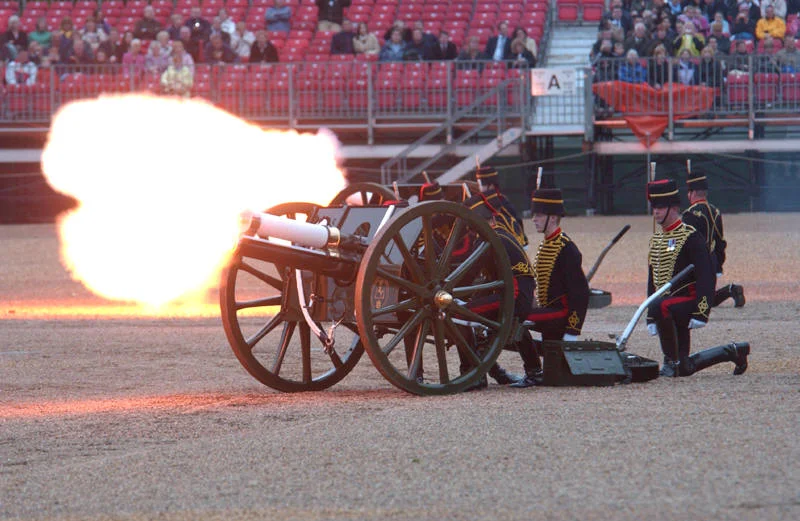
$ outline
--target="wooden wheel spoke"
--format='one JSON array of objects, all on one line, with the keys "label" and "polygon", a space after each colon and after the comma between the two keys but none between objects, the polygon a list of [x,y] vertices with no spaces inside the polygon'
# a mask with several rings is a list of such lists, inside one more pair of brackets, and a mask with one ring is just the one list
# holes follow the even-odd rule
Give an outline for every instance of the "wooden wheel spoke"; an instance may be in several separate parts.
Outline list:
[{"label": "wooden wheel spoke", "polygon": [[449,374],[446,356],[446,348],[444,338],[443,325],[441,320],[436,320],[434,324],[434,336],[435,348],[439,372],[440,384],[445,384],[449,383]]},{"label": "wooden wheel spoke", "polygon": [[491,291],[504,289],[505,283],[501,280],[478,284],[471,286],[467,286],[455,288],[451,292],[454,297],[459,298],[467,297],[477,292],[484,291]]},{"label": "wooden wheel spoke", "polygon": [[445,322],[445,326],[449,333],[451,338],[455,341],[456,346],[462,356],[466,356],[472,364],[479,365],[481,361],[480,358],[473,348],[466,340],[459,329],[459,327],[448,318]]},{"label": "wooden wheel spoke", "polygon": [[376,275],[396,284],[417,295],[422,296],[426,294],[426,289],[420,285],[412,282],[394,274],[379,266],[376,270]]},{"label": "wooden wheel spoke", "polygon": [[245,341],[251,352],[254,346],[262,339],[273,330],[275,329],[275,327],[283,321],[283,313],[278,313],[257,332],[253,335],[247,339]]},{"label": "wooden wheel spoke", "polygon": [[278,351],[275,356],[273,363],[271,372],[276,375],[279,374],[295,328],[297,324],[296,322],[284,322],[284,328],[281,334],[280,342]]},{"label": "wooden wheel spoke", "polygon": [[300,326],[301,351],[302,355],[302,380],[305,384],[312,382],[311,353],[310,328],[306,323],[301,323]]},{"label": "wooden wheel spoke", "polygon": [[283,281],[275,277],[269,275],[242,260],[240,263],[240,269],[252,275],[263,282],[279,290],[283,290]]},{"label": "wooden wheel spoke", "polygon": [[451,229],[443,251],[439,259],[436,271],[436,278],[441,277],[449,267],[450,259],[457,243],[463,231],[465,224],[463,220],[459,219],[455,219],[454,225]]},{"label": "wooden wheel spoke", "polygon": [[392,238],[393,242],[397,245],[398,250],[401,254],[404,261],[404,264],[408,269],[414,282],[418,284],[422,283],[426,280],[418,263],[418,259],[412,256],[404,242],[399,234]]},{"label": "wooden wheel spoke", "polygon": [[483,242],[477,247],[475,251],[456,268],[445,280],[446,287],[451,288],[457,284],[463,276],[465,276],[478,262],[485,253],[489,251],[491,245],[487,242]]},{"label": "wooden wheel spoke", "polygon": [[475,312],[464,306],[454,303],[452,303],[450,308],[453,314],[468,320],[479,323],[491,329],[496,330],[500,329],[501,324],[495,321],[489,319]]},{"label": "wooden wheel spoke", "polygon": [[429,329],[430,329],[428,321],[427,320],[422,322],[421,326],[418,329],[411,361],[409,365],[407,378],[410,380],[414,380],[418,377],[422,363],[422,359],[423,349]]},{"label": "wooden wheel spoke", "polygon": [[267,297],[259,299],[250,300],[246,301],[237,301],[235,304],[235,310],[237,311],[250,308],[259,307],[277,306],[281,305],[282,296],[278,295],[278,296]]},{"label": "wooden wheel spoke", "polygon": [[435,270],[436,260],[436,254],[432,230],[432,224],[430,215],[422,215],[423,229],[424,258],[425,268],[425,272],[428,277],[433,276]]},{"label": "wooden wheel spoke", "polygon": [[413,309],[415,304],[417,303],[417,299],[407,299],[400,302],[380,308],[371,310],[373,317],[376,317],[400,311],[404,311]]},{"label": "wooden wheel spoke", "polygon": [[332,364],[333,362],[334,367],[338,369],[342,367],[343,366],[343,362],[338,354],[335,350],[331,349],[329,354]]},{"label": "wooden wheel spoke", "polygon": [[397,332],[393,338],[381,349],[387,355],[391,353],[391,352],[406,335],[417,326],[424,317],[426,312],[425,309],[419,309],[412,316]]}]

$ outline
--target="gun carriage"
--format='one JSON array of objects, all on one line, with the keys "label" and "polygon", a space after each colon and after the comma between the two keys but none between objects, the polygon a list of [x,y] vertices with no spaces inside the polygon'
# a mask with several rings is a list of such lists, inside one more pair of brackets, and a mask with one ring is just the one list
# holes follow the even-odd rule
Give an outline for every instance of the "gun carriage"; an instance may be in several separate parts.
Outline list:
[{"label": "gun carriage", "polygon": [[[477,382],[495,362],[514,328],[514,286],[508,258],[498,236],[485,221],[461,204],[463,185],[451,185],[445,189],[447,200],[409,204],[395,199],[418,193],[419,185],[403,187],[403,195],[371,182],[348,186],[327,208],[308,203],[283,203],[263,213],[250,214],[233,256],[222,275],[220,297],[223,323],[229,343],[241,364],[253,377],[271,388],[287,392],[323,390],[342,380],[355,366],[365,350],[382,376],[399,388],[414,394],[435,395],[459,392]],[[500,301],[500,309],[494,321],[484,317],[467,306],[471,299],[492,295]]]}]

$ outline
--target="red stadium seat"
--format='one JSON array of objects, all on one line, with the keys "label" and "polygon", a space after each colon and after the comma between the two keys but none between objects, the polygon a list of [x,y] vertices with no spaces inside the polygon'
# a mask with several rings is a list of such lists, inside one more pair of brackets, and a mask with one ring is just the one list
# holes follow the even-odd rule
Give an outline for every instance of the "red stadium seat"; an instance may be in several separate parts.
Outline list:
[{"label": "red stadium seat", "polygon": [[728,73],[728,102],[731,104],[742,104],[748,102],[748,78],[746,74]]},{"label": "red stadium seat", "polygon": [[787,102],[797,103],[800,99],[800,73],[785,73],[781,75],[781,88],[783,100]]},{"label": "red stadium seat", "polygon": [[757,101],[763,103],[770,103],[775,101],[778,96],[779,81],[780,77],[779,74],[773,73],[756,73],[754,75],[755,93]]},{"label": "red stadium seat", "polygon": [[578,4],[563,4],[559,3],[557,7],[558,9],[558,19],[561,21],[565,21],[569,22],[576,21],[578,17]]}]

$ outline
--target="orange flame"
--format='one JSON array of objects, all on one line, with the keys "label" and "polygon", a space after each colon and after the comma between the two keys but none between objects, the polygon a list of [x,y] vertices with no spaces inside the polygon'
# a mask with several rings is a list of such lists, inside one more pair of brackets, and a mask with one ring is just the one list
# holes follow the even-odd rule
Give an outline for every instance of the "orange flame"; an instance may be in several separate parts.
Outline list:
[{"label": "orange flame", "polygon": [[301,135],[293,131],[264,131],[205,102],[140,95],[125,95],[73,103],[60,110],[53,123],[42,159],[44,174],[54,189],[78,199],[78,208],[60,219],[61,259],[74,278],[102,297],[159,307],[177,299],[192,301],[216,284],[220,269],[225,265],[239,235],[239,214],[245,210],[263,210],[283,201],[306,201],[326,205],[345,183],[337,164],[338,141],[328,132]]}]

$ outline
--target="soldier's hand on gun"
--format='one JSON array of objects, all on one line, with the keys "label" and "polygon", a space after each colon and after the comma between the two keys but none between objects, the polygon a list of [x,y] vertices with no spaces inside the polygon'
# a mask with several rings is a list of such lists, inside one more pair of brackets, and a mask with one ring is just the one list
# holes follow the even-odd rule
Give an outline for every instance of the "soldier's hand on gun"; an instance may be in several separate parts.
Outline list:
[{"label": "soldier's hand on gun", "polygon": [[693,318],[689,320],[688,328],[691,329],[698,329],[706,326],[706,322],[704,322]]},{"label": "soldier's hand on gun", "polygon": [[651,323],[647,324],[647,329],[650,336],[656,336],[658,333],[657,327],[655,323]]}]

